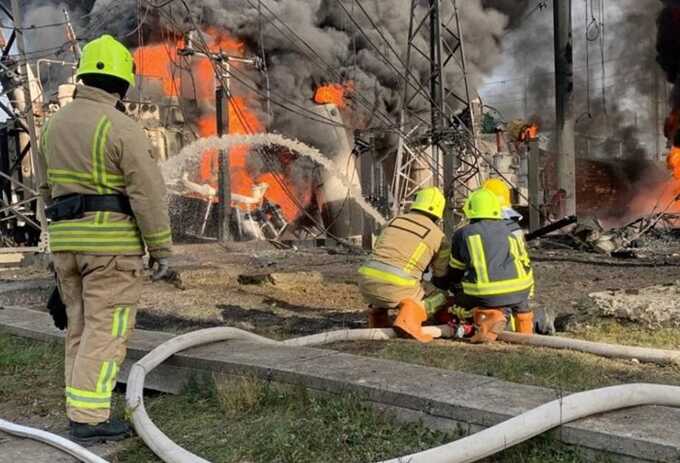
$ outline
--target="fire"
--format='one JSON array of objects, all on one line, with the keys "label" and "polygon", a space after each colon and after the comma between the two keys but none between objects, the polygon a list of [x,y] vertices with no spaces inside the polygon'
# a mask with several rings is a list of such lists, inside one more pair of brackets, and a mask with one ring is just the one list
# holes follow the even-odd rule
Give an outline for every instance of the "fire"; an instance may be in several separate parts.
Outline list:
[{"label": "fire", "polygon": [[134,51],[134,59],[137,66],[137,75],[148,79],[160,81],[164,94],[168,96],[179,96],[181,85],[180,74],[173,63],[177,62],[177,50],[181,45],[181,41],[177,41],[175,44],[165,43],[140,47]]},{"label": "fire", "polygon": [[537,124],[532,123],[525,126],[520,133],[519,140],[523,142],[527,141],[534,140],[538,137],[539,127]]},{"label": "fire", "polygon": [[673,146],[667,156],[666,162],[668,168],[676,179],[680,180],[680,147]]},{"label": "fire", "polygon": [[[137,49],[134,54],[137,65],[137,74],[147,79],[160,81],[164,94],[171,97],[178,97],[195,101],[201,110],[201,114],[194,122],[199,136],[206,137],[217,134],[215,107],[215,94],[216,80],[213,65],[208,58],[197,55],[186,57],[180,56],[178,50],[186,47],[184,41],[176,37],[168,37],[163,43],[144,46]],[[275,176],[269,172],[252,178],[246,164],[251,147],[245,145],[232,148],[228,154],[229,158],[232,192],[245,196],[250,196],[254,184],[266,183],[270,186],[265,194],[266,199],[280,206],[287,220],[292,221],[300,214],[298,206],[290,194],[295,195],[298,201],[304,205],[311,201],[311,194],[303,188],[298,190],[293,183],[282,185],[280,179],[286,175]],[[245,134],[262,132],[265,128],[258,118],[253,107],[256,97],[239,88],[240,94],[232,95],[227,103],[228,125],[228,134]],[[244,43],[215,28],[206,28],[204,32],[210,52],[222,52],[232,56],[245,57],[247,51]],[[208,151],[203,154],[193,180],[217,187],[218,160],[217,151]],[[241,64],[231,63],[231,67],[240,68]]]},{"label": "fire", "polygon": [[341,109],[347,107],[347,94],[353,90],[353,82],[350,81],[344,84],[334,83],[321,86],[316,89],[314,96],[314,102],[318,104],[333,104]]}]

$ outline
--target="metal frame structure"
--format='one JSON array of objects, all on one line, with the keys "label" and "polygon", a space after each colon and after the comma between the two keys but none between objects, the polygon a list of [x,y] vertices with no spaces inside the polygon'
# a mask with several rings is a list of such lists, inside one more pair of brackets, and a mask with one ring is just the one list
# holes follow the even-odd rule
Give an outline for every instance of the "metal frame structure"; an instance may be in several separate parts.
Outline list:
[{"label": "metal frame structure", "polygon": [[[9,95],[18,90],[24,94],[23,108],[18,104],[14,104],[14,109],[0,103],[0,107],[8,117],[0,133],[0,248],[4,252],[30,252],[45,251],[47,247],[47,223],[44,212],[44,206],[38,188],[43,173],[39,171],[38,163],[34,162],[34,152],[33,147],[37,146],[37,139],[33,107],[33,96],[30,89],[31,70],[25,52],[22,28],[21,12],[18,1],[12,0],[12,12],[0,4],[0,9],[15,24],[8,40],[1,39],[2,52],[0,56],[0,80],[5,95]],[[15,44],[23,60],[17,61],[10,57],[10,51]]]},{"label": "metal frame structure", "polygon": [[[403,210],[416,191],[423,186],[431,184],[443,187],[449,199],[445,223],[446,232],[452,232],[454,221],[453,213],[458,195],[467,189],[457,174],[462,166],[469,167],[462,176],[467,178],[476,175],[476,130],[469,86],[462,26],[456,0],[450,0],[454,15],[446,21],[442,20],[441,0],[427,0],[425,9],[423,0],[411,0],[409,28],[405,67],[404,90],[401,119],[401,136],[398,149],[392,186],[393,204],[392,211],[395,215]],[[409,107],[416,97],[423,97],[430,102],[430,128],[423,134],[423,127],[408,118]],[[455,64],[462,72],[465,92],[462,96],[454,90],[446,87],[444,80],[445,71]],[[410,66],[415,54],[430,63],[430,73],[426,87],[411,73]],[[463,109],[456,113],[447,102],[454,100],[461,104]],[[429,49],[425,52],[417,43],[426,36],[429,42]],[[458,114],[468,114],[469,121],[465,125]],[[455,30],[448,25],[455,19]],[[425,148],[423,138],[427,140],[429,147]],[[413,175],[420,170],[421,177]]]}]

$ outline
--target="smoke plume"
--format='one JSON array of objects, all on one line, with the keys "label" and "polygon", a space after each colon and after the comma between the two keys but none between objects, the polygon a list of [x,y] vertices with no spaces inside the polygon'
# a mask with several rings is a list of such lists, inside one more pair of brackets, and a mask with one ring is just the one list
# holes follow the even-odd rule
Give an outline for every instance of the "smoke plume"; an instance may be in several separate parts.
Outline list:
[{"label": "smoke plume", "polygon": [[[269,130],[282,132],[319,146],[319,134],[312,132],[302,109],[310,104],[315,88],[323,83],[352,81],[354,90],[347,117],[352,127],[363,129],[393,129],[396,125],[403,95],[405,58],[410,15],[410,2],[406,0],[363,0],[363,12],[353,0],[283,0],[262,2],[261,13],[258,9],[258,0],[201,0],[188,2],[191,16],[203,27],[214,27],[226,31],[247,44],[250,54],[258,54],[264,48],[273,98],[279,103],[274,105]],[[468,72],[474,89],[500,62],[502,48],[500,39],[508,24],[507,14],[516,15],[524,9],[520,7],[509,8],[510,2],[467,0],[458,4],[465,35]],[[108,32],[126,39],[130,45],[136,45],[139,34],[133,34],[140,16],[149,25],[173,31],[188,31],[194,27],[182,2],[173,2],[159,10],[139,11],[137,0],[97,0],[91,10],[93,14],[85,27],[100,20],[98,32]],[[414,51],[409,72],[425,87],[430,74],[429,63]],[[445,80],[448,88],[460,94],[464,91],[460,67],[454,65],[446,67]],[[456,29],[451,3],[442,1],[442,17],[452,30]],[[424,97],[415,97],[410,108],[415,113],[429,111],[429,103]],[[423,32],[414,41],[421,50],[429,50],[428,36]],[[444,33],[445,46],[455,49],[457,44],[453,37]],[[143,29],[145,44],[155,40],[148,27]],[[427,13],[423,6],[418,6],[416,14],[420,19]],[[459,103],[452,97],[450,104],[459,108]],[[258,85],[262,88],[262,76],[256,76]],[[106,15],[107,21],[101,21],[102,15]]]}]

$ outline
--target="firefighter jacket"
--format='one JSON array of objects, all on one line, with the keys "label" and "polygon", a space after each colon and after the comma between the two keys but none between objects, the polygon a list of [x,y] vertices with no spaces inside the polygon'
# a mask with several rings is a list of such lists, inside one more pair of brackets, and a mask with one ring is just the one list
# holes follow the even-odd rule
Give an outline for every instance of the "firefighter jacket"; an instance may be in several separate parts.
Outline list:
[{"label": "firefighter jacket", "polygon": [[373,253],[367,261],[358,269],[363,278],[402,288],[412,288],[419,287],[424,273],[431,265],[434,276],[438,276],[447,273],[447,262],[449,258],[449,250],[444,239],[444,234],[438,225],[427,215],[415,211],[398,216],[387,223],[375,244]]},{"label": "firefighter jacket", "polygon": [[108,255],[144,255],[144,244],[153,258],[170,255],[171,239],[165,184],[156,161],[152,158],[150,142],[140,126],[116,107],[119,103],[117,97],[97,88],[78,85],[74,100],[51,117],[43,129],[40,140],[41,161],[48,178],[41,186],[41,193],[48,205],[52,200],[69,194],[106,195],[116,194],[128,197],[135,217],[113,212],[87,212],[83,218],[54,222],[48,226],[51,252],[69,252]]},{"label": "firefighter jacket", "polygon": [[479,307],[497,307],[510,306],[526,302],[533,288],[534,280],[530,262],[522,232],[514,222],[501,220],[478,220],[457,230],[453,237],[449,265],[453,274],[459,275],[462,285],[463,292],[467,298],[475,301]]}]

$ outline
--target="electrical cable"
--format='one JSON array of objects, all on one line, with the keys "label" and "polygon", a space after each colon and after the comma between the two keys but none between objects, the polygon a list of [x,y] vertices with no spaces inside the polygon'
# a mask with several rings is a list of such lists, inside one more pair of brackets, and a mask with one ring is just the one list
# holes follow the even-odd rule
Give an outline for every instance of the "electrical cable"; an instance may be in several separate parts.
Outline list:
[{"label": "electrical cable", "polygon": [[606,90],[605,83],[606,79],[605,52],[606,41],[605,38],[605,17],[606,13],[605,0],[600,0],[600,49],[601,53],[602,85],[602,109],[604,114],[607,115],[607,109]]},{"label": "electrical cable", "polygon": [[[276,168],[272,166],[271,159],[267,158],[268,154],[262,157],[269,166],[270,172],[275,179],[300,211],[318,228],[325,231],[326,235],[347,247],[353,250],[359,249],[358,247],[341,238],[336,236],[329,231],[313,217],[299,201],[296,195],[290,189],[286,183],[280,176]],[[201,44],[204,48],[202,52],[210,57],[211,52],[203,34],[196,22],[185,0],[181,0],[187,11],[194,27],[198,34]],[[254,132],[241,112],[237,105],[231,105],[241,124],[250,134]],[[218,72],[216,63],[210,58],[210,62],[220,83],[225,90],[226,94],[230,97],[230,90],[226,86],[224,81],[221,77],[224,73]],[[258,153],[262,154],[257,147]]]},{"label": "electrical cable", "polygon": [[[271,26],[275,28],[282,36],[290,38],[292,36],[295,40],[291,41],[301,53],[321,70],[334,76],[335,79],[339,81],[345,80],[343,76],[337,71],[335,67],[326,62],[322,56],[303,38],[264,3],[259,0],[262,7],[264,7],[274,20],[280,23],[289,31],[289,35],[284,32],[281,28],[277,26],[275,22],[270,22]],[[374,109],[369,100],[363,96],[360,92],[355,91],[353,95],[356,95],[360,101],[356,101],[370,111]],[[388,115],[380,111],[375,111],[389,124],[395,124],[392,118]],[[315,59],[296,44],[297,40],[317,58]],[[254,7],[253,0],[247,0],[250,5]],[[422,122],[428,125],[430,124],[423,120]]]},{"label": "electrical cable", "polygon": [[31,25],[20,27],[12,26],[0,25],[0,29],[13,30],[26,31],[35,30],[54,27],[63,26],[69,23],[65,22],[36,25]]}]

